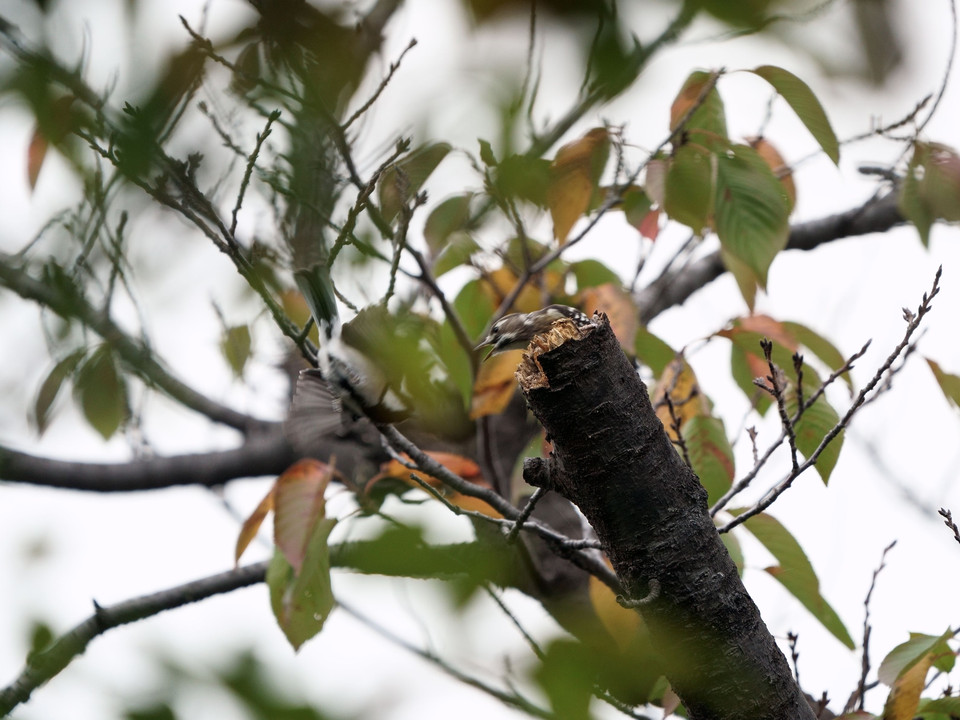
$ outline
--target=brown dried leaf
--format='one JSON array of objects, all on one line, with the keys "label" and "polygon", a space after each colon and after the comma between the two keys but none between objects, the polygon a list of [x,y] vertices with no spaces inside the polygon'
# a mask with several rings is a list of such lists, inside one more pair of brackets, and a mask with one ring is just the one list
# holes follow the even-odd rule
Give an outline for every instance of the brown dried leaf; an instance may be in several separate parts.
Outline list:
[{"label": "brown dried leaf", "polygon": [[619,287],[609,283],[584,290],[580,296],[584,312],[591,316],[596,310],[605,313],[622,348],[632,354],[639,325],[637,310],[631,299],[629,294]]}]

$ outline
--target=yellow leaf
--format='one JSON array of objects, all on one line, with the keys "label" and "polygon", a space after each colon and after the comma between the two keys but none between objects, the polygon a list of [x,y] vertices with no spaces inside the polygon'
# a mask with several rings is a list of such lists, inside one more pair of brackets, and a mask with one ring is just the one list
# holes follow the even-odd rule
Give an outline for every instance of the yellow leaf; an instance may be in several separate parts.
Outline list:
[{"label": "yellow leaf", "polygon": [[[695,416],[709,414],[709,405],[705,396],[700,392],[699,385],[693,370],[683,358],[675,358],[665,369],[658,381],[651,396],[656,413],[671,440],[676,443],[678,439],[676,424],[681,430],[686,422]],[[671,403],[674,411],[669,410]],[[669,395],[670,404],[666,400]]]},{"label": "yellow leaf", "polygon": [[547,194],[547,200],[554,226],[554,236],[558,243],[564,242],[577,219],[585,213],[597,188],[609,154],[609,135],[605,128],[594,128],[578,140],[563,146],[558,151],[550,167],[550,182]]},{"label": "yellow leaf", "polygon": [[275,484],[261,501],[253,512],[244,522],[237,540],[235,555],[235,565],[239,565],[239,559],[256,535],[266,516],[274,507],[274,502]]},{"label": "yellow leaf", "polygon": [[915,716],[928,671],[934,661],[934,653],[929,653],[921,659],[898,677],[893,686],[885,704],[882,720],[911,720]]},{"label": "yellow leaf", "polygon": [[473,396],[471,400],[470,418],[473,419],[502,412],[509,403],[517,387],[515,374],[524,350],[513,350],[492,356],[481,365],[474,387]]},{"label": "yellow leaf", "polygon": [[[642,618],[638,612],[623,607],[616,601],[616,597],[609,587],[594,576],[590,576],[589,583],[589,598],[596,614],[608,632],[622,651],[626,651],[634,640],[636,634],[644,624]],[[604,558],[605,563],[610,567],[610,561]]]}]

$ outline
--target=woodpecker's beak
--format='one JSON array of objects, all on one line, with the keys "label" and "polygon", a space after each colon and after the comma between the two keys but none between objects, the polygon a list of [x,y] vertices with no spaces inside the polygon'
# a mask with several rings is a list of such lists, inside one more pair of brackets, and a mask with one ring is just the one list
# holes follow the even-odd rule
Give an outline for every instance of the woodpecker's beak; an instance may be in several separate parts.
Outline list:
[{"label": "woodpecker's beak", "polygon": [[490,357],[497,352],[497,348],[496,341],[488,337],[474,348],[474,352],[480,351],[484,347],[490,346],[489,351],[481,358],[481,362],[485,361]]}]

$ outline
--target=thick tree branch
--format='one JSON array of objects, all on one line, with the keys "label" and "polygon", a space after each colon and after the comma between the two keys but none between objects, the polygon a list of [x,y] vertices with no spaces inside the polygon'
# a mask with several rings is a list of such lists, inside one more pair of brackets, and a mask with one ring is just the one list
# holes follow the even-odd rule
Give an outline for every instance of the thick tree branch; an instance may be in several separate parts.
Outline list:
[{"label": "thick tree branch", "polygon": [[[823,218],[795,225],[791,229],[787,246],[788,250],[810,250],[822,244],[840,239],[889,230],[905,221],[898,208],[898,192],[894,190],[879,198],[874,198],[857,208]],[[654,284],[644,288],[634,295],[640,313],[641,322],[647,323],[665,310],[683,303],[694,293],[726,272],[718,250],[687,266],[665,275]]]},{"label": "thick tree branch", "polygon": [[40,457],[0,446],[0,480],[57,488],[99,492],[131,492],[187,485],[216,486],[237,478],[279,474],[297,459],[277,424],[271,432],[252,436],[239,448],[203,453],[149,457],[124,463],[96,463],[63,461]]},{"label": "thick tree branch", "polygon": [[627,593],[627,601],[650,597],[639,607],[667,676],[694,720],[721,719],[814,718],[787,664],[746,591],[708,513],[705,490],[675,451],[652,407],[647,390],[622,351],[605,317],[597,329],[579,341],[571,339],[531,360],[529,354],[518,372],[528,403],[552,439],[554,451],[548,460],[527,460],[523,475],[532,485],[549,487],[576,504],[591,524]]},{"label": "thick tree branch", "polygon": [[110,629],[220,594],[264,581],[267,563],[261,562],[106,607],[102,607],[94,603],[95,613],[55,641],[51,646],[29,656],[26,666],[17,679],[0,691],[0,717],[5,716],[16,706],[27,701],[34,690],[61,671],[78,655],[82,653],[94,638]]}]

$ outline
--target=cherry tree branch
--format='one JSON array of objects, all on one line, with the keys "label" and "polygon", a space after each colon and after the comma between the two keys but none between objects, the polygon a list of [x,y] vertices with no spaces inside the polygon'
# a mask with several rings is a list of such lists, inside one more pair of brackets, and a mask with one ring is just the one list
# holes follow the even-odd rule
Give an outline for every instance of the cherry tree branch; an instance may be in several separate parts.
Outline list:
[{"label": "cherry tree branch", "polygon": [[[835,240],[878,232],[885,232],[906,221],[898,209],[899,193],[894,190],[878,198],[872,198],[861,206],[836,214],[792,226],[786,249],[791,250],[809,250]],[[643,288],[633,296],[640,311],[640,320],[645,324],[667,309],[682,304],[695,292],[727,272],[718,250],[690,264],[666,274],[655,283]]]},{"label": "cherry tree branch", "polygon": [[265,577],[268,562],[261,562],[105,607],[100,606],[94,602],[94,614],[60,637],[48,647],[29,655],[26,666],[15,680],[0,691],[0,716],[6,716],[13,708],[29,699],[33,691],[65,668],[75,657],[84,652],[91,641],[108,630],[217,595],[262,582]]}]

